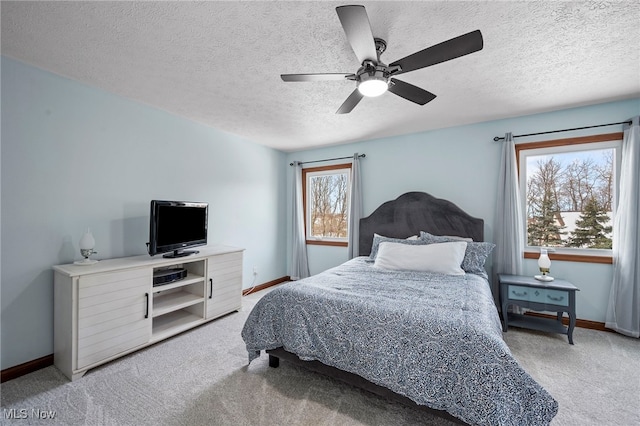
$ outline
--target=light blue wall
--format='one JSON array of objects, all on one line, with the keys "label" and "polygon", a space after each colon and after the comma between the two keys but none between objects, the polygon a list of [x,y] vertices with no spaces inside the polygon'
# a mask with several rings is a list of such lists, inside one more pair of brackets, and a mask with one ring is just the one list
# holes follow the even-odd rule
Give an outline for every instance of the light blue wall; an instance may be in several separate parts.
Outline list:
[{"label": "light blue wall", "polygon": [[[53,301],[51,265],[69,262],[79,258],[78,242],[84,229],[90,226],[97,242],[98,259],[143,254],[148,236],[148,203],[153,198],[198,200],[210,202],[210,242],[245,247],[244,288],[252,285],[253,266],[258,270],[257,284],[287,275],[283,253],[289,254],[292,170],[287,164],[294,159],[304,161],[366,153],[362,163],[365,214],[369,214],[381,203],[414,189],[452,200],[473,215],[484,218],[486,240],[492,240],[500,143],[491,140],[509,131],[517,134],[625,120],[640,113],[640,99],[625,101],[338,146],[286,154],[40,70],[2,57],[2,118],[0,179],[2,192],[0,203],[1,237],[1,365],[3,369],[53,353]],[[555,274],[578,284],[578,317],[603,322],[612,273],[611,266],[555,261]],[[347,260],[346,248],[309,246],[311,273],[317,273]],[[535,272],[535,261],[526,261],[527,274]]]},{"label": "light blue wall", "polygon": [[[364,214],[368,215],[379,205],[408,191],[425,191],[437,197],[451,200],[471,215],[485,219],[485,239],[492,242],[497,198],[496,186],[498,177],[501,142],[493,142],[493,136],[502,136],[509,131],[516,135],[559,129],[580,127],[622,121],[640,113],[640,99],[623,101],[488,122],[396,137],[392,137],[326,148],[288,153],[287,162],[295,160],[304,161],[350,156],[355,152],[365,153],[367,157],[361,160],[361,172],[363,187]],[[577,299],[577,316],[581,319],[604,322],[612,274],[612,266],[558,261],[553,264],[554,275],[570,280],[580,288]],[[347,260],[347,249],[338,247],[307,246],[311,273],[315,274]],[[620,126],[517,139],[517,143],[620,131]],[[525,260],[526,274],[533,275],[536,267],[535,260]],[[287,176],[287,185],[290,189],[293,175],[290,169]],[[287,212],[291,212],[291,192],[289,188]],[[423,108],[428,119],[428,105]]]},{"label": "light blue wall", "polygon": [[1,306],[1,369],[6,368],[53,353],[53,265],[80,259],[78,242],[85,228],[89,226],[96,238],[97,259],[145,254],[148,237],[149,203],[151,199],[174,199],[204,201],[210,204],[209,243],[244,247],[244,287],[251,286],[253,266],[258,270],[257,284],[286,276],[283,254],[286,249],[285,154],[210,128],[2,57],[1,236]]}]

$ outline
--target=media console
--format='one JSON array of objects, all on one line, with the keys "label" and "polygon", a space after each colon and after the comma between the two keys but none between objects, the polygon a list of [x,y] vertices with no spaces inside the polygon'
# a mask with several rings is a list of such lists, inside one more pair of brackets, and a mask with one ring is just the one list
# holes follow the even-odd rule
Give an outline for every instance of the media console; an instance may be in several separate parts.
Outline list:
[{"label": "media console", "polygon": [[[103,260],[91,266],[63,265],[54,266],[54,365],[72,381],[82,377],[87,370],[212,320],[241,308],[242,286],[242,263],[243,249],[226,246],[205,246],[196,254],[178,259],[156,258],[145,255],[123,258]],[[158,284],[158,277],[167,278],[167,283]]]}]

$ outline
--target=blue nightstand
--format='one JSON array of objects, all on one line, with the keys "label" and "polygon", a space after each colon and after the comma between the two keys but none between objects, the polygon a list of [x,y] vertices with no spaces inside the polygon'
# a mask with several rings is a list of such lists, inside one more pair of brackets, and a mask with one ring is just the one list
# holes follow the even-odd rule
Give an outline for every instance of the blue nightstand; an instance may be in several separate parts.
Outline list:
[{"label": "blue nightstand", "polygon": [[[575,307],[575,292],[580,290],[568,281],[559,279],[549,282],[538,281],[532,277],[502,274],[498,274],[500,286],[500,296],[503,320],[503,332],[507,331],[509,325],[542,331],[566,334],[570,344],[573,344],[572,334],[574,329],[576,320]],[[557,312],[557,320],[507,313],[508,305],[516,305],[536,311],[546,311]],[[563,312],[567,312],[569,317],[569,327],[562,325]]]}]

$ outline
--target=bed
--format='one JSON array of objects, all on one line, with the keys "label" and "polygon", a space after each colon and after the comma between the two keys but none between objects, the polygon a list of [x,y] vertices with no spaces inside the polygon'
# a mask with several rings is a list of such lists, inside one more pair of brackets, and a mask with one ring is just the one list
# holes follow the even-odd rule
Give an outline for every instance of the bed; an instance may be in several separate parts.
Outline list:
[{"label": "bed", "polygon": [[478,425],[547,425],[558,411],[558,403],[515,360],[502,338],[502,328],[483,264],[494,245],[483,242],[484,221],[471,216],[452,203],[421,192],[410,192],[383,204],[368,217],[360,221],[359,257],[314,276],[282,285],[265,295],[252,310],[242,331],[250,362],[264,350],[268,351],[270,366],[277,367],[280,359],[296,363],[387,397],[427,410],[460,423]]}]

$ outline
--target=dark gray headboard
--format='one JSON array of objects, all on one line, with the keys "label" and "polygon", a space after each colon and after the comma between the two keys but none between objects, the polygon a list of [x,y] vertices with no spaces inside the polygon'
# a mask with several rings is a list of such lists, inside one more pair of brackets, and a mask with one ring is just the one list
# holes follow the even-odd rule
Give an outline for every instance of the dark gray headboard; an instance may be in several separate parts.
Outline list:
[{"label": "dark gray headboard", "polygon": [[379,206],[371,215],[360,220],[359,247],[359,255],[365,256],[370,254],[374,232],[392,238],[406,238],[413,235],[419,235],[421,230],[436,235],[448,235],[466,237],[470,237],[475,241],[484,241],[484,219],[474,218],[465,212],[452,202],[434,197],[424,192],[408,192],[391,201],[386,202]]}]

